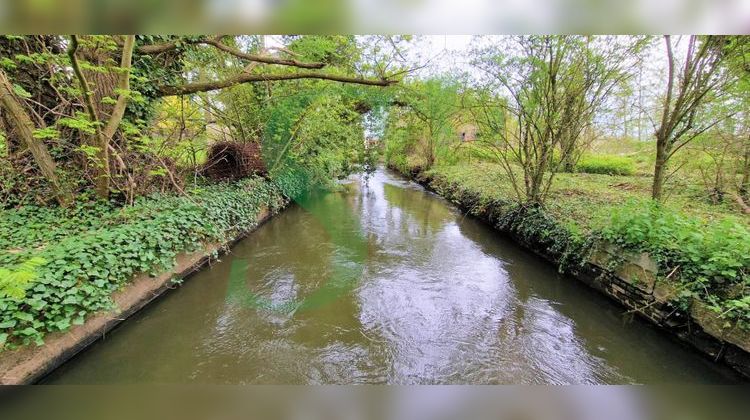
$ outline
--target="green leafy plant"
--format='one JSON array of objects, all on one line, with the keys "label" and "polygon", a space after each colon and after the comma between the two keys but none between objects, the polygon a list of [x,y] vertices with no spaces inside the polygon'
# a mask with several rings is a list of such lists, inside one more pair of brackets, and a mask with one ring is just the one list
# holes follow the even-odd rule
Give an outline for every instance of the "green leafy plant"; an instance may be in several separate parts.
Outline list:
[{"label": "green leafy plant", "polygon": [[0,267],[0,298],[4,298],[21,299],[25,296],[25,292],[29,285],[37,276],[37,269],[46,263],[45,259],[38,257],[34,257],[25,261],[12,270],[7,268]]},{"label": "green leafy plant", "polygon": [[635,173],[636,167],[633,161],[628,158],[614,155],[588,155],[582,157],[577,163],[575,168],[577,172],[612,175],[631,175]]},{"label": "green leafy plant", "polygon": [[0,294],[0,334],[5,348],[33,343],[40,344],[47,333],[64,330],[75,324],[82,324],[89,313],[112,308],[111,295],[140,273],[155,273],[171,267],[177,254],[181,252],[197,250],[206,242],[222,241],[255,225],[260,210],[267,207],[274,213],[287,202],[278,186],[262,178],[250,178],[233,183],[226,183],[192,190],[185,196],[158,194],[138,199],[133,206],[121,208],[107,202],[81,202],[69,209],[28,206],[3,212],[0,222],[0,263],[4,294]]},{"label": "green leafy plant", "polygon": [[[659,263],[661,274],[682,285],[684,299],[695,297],[714,302],[714,309],[725,316],[730,315],[742,320],[748,316],[736,295],[743,296],[743,291],[750,283],[750,229],[735,219],[729,218],[712,222],[683,215],[673,209],[648,201],[630,201],[625,205],[613,210],[610,224],[602,230],[602,237],[625,248],[649,253]],[[743,326],[750,327],[750,323]]]}]

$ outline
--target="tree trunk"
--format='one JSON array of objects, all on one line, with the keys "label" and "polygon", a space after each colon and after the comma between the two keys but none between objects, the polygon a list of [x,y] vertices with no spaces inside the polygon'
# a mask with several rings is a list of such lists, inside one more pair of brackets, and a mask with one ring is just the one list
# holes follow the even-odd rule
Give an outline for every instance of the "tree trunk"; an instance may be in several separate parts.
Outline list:
[{"label": "tree trunk", "polygon": [[57,200],[63,207],[72,201],[72,194],[62,187],[56,172],[56,165],[43,141],[34,137],[33,133],[36,127],[20,102],[15,98],[12,85],[4,72],[0,69],[0,105],[7,114],[6,122],[13,125],[13,129],[31,152],[36,163],[43,175],[50,184],[57,199]]},{"label": "tree trunk", "polygon": [[742,179],[740,185],[740,193],[742,197],[746,200],[750,200],[750,139],[746,139],[744,157],[742,173]]},{"label": "tree trunk", "polygon": [[[134,35],[128,35],[125,39],[120,67],[118,71],[111,69],[105,73],[97,72],[86,72],[80,68],[76,55],[79,45],[77,36],[71,36],[71,41],[68,52],[71,63],[82,90],[82,95],[91,120],[96,123],[107,121],[105,128],[96,127],[95,139],[92,143],[97,147],[97,169],[95,173],[95,189],[98,196],[103,199],[108,198],[110,189],[111,173],[109,159],[110,142],[117,130],[124,114],[128,102],[129,78],[132,54],[134,47]],[[89,62],[99,65],[111,64],[112,59],[108,52],[102,52],[96,45],[83,50]],[[102,99],[106,97],[112,98],[116,87],[121,91],[114,106],[106,105]],[[90,79],[94,80],[93,90],[91,90]]]},{"label": "tree trunk", "polygon": [[0,130],[2,130],[5,135],[6,151],[9,159],[13,160],[19,151],[19,137],[17,133],[15,133],[14,125],[9,119],[10,116],[5,112],[0,112]]},{"label": "tree trunk", "polygon": [[663,188],[666,176],[666,170],[667,166],[666,164],[668,153],[666,145],[666,139],[657,137],[657,150],[654,173],[652,188],[652,198],[660,203],[663,199]]}]

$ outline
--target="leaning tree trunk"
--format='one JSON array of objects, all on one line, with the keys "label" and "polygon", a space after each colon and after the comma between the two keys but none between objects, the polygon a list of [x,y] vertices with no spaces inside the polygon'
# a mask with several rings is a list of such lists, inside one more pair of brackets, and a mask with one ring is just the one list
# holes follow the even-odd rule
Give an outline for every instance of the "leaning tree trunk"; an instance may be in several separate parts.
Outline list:
[{"label": "leaning tree trunk", "polygon": [[[5,68],[6,77],[25,90],[33,101],[28,101],[23,104],[24,108],[32,111],[28,114],[42,116],[46,125],[54,125],[55,115],[46,110],[58,107],[61,101],[57,91],[50,83],[50,72],[46,66],[34,62],[15,60],[13,68]],[[17,55],[42,54],[50,52],[58,54],[61,50],[59,36],[49,35],[35,35],[31,36],[25,36],[19,39],[4,36],[0,36],[0,57],[13,57]],[[0,113],[0,127],[4,127],[5,131],[9,157],[13,159],[15,155],[22,151],[22,146],[25,142],[20,138],[21,134],[14,129],[15,125],[6,113]]]},{"label": "leaning tree trunk", "polygon": [[17,134],[24,144],[31,152],[37,165],[44,176],[50,184],[57,199],[61,206],[67,205],[72,199],[72,194],[64,188],[60,182],[56,172],[56,165],[43,141],[34,137],[35,125],[21,104],[15,96],[12,85],[4,72],[0,69],[0,106],[7,115],[6,122],[11,123],[13,132]]}]

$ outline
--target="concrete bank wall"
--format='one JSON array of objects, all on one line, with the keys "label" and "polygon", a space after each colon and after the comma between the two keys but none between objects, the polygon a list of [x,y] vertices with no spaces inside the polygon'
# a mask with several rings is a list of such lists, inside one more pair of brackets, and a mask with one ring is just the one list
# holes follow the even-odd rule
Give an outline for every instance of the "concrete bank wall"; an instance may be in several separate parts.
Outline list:
[{"label": "concrete bank wall", "polygon": [[[750,333],[734,327],[725,327],[725,322],[698,300],[693,302],[688,313],[678,310],[675,299],[677,291],[666,281],[659,281],[657,264],[647,254],[629,252],[607,243],[598,243],[582,266],[567,274],[601,292],[624,307],[628,312],[643,318],[717,362],[728,365],[750,380]],[[446,188],[445,183],[419,174],[404,174],[408,177],[455,204],[464,212],[479,218],[513,239],[521,245],[559,267],[561,263],[561,257],[551,244],[549,238],[529,237],[502,226],[498,221],[504,212],[492,205],[478,207],[479,198],[457,188]]]},{"label": "concrete bank wall", "polygon": [[96,314],[87,318],[84,324],[71,327],[68,331],[50,334],[45,337],[45,344],[41,346],[29,345],[16,350],[0,352],[0,384],[6,385],[34,383],[101,338],[109,331],[167,291],[175,287],[171,279],[185,277],[201,269],[222,254],[228,251],[230,246],[256,229],[273,215],[267,209],[262,209],[254,225],[235,234],[233,238],[224,243],[208,243],[199,251],[179,254],[176,259],[176,264],[172,269],[152,277],[146,274],[138,275],[122,289],[113,295],[116,310]]}]

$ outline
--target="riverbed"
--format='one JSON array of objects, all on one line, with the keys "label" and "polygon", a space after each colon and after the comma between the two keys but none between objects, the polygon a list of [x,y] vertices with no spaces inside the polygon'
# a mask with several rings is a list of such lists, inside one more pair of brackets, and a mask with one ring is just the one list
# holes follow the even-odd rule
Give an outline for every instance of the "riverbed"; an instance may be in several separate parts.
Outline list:
[{"label": "riverbed", "polygon": [[63,384],[198,383],[221,384],[308,384],[331,383],[442,384],[734,383],[739,379],[730,369],[714,363],[642,321],[624,315],[624,309],[574,279],[558,273],[552,265],[503,236],[481,221],[465,216],[447,201],[388,171],[379,170],[371,176],[356,175],[343,182],[339,191],[313,195],[281,213],[237,244],[218,262],[193,276],[48,376],[44,383]]}]

